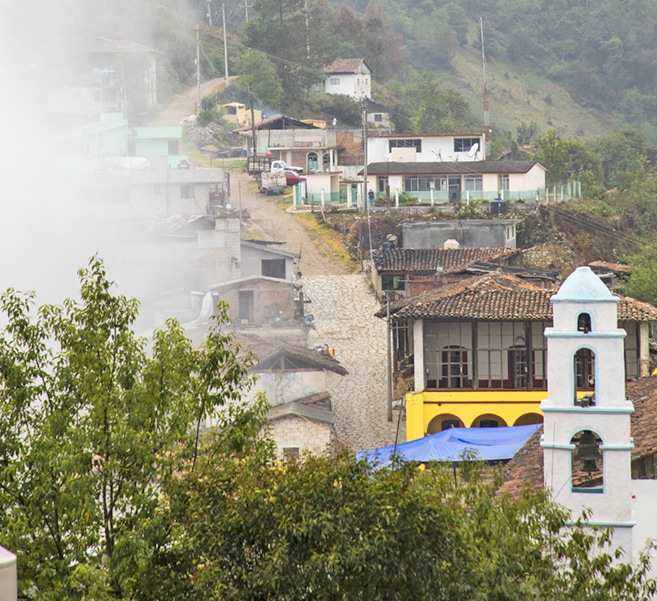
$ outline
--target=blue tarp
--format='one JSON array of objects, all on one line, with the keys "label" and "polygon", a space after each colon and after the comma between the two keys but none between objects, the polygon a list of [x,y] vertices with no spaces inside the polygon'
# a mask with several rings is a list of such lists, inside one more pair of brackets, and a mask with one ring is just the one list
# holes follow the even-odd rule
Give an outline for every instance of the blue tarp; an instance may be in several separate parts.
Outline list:
[{"label": "blue tarp", "polygon": [[[542,424],[492,428],[453,428],[418,439],[397,444],[396,454],[409,461],[417,461],[425,463],[431,461],[457,461],[462,459],[465,454],[479,460],[490,461],[509,460]],[[394,451],[394,445],[358,453],[359,457],[386,464]]]}]

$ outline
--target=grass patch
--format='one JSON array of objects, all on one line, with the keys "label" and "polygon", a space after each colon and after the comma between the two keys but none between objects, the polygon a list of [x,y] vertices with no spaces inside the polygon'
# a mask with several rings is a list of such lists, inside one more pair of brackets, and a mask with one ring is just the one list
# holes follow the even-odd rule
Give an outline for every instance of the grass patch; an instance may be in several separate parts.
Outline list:
[{"label": "grass patch", "polygon": [[325,222],[320,221],[320,213],[304,212],[297,215],[307,232],[310,239],[329,256],[339,262],[348,270],[354,272],[358,267],[350,255],[348,247],[345,242],[343,235]]}]

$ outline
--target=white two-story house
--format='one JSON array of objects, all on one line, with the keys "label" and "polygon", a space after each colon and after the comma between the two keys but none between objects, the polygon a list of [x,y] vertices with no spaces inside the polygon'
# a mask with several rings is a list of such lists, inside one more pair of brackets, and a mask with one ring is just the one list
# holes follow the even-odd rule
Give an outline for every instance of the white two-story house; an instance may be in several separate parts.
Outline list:
[{"label": "white two-story house", "polygon": [[346,95],[356,99],[371,98],[371,70],[363,58],[355,58],[353,59],[338,59],[328,66],[324,68],[325,80],[324,91],[328,94],[337,94]]}]

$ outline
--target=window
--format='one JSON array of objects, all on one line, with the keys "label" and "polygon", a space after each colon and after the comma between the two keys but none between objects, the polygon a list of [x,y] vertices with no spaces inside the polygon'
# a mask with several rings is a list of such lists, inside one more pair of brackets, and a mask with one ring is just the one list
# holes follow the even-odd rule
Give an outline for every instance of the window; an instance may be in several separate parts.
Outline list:
[{"label": "window", "polygon": [[459,348],[450,348],[442,351],[441,368],[442,377],[440,381],[440,388],[455,388],[457,389],[466,387],[467,383],[468,368],[467,363],[467,352]]},{"label": "window", "polygon": [[422,143],[421,139],[405,138],[398,139],[389,139],[389,149],[391,152],[393,148],[415,148],[416,152],[418,153],[422,152]]},{"label": "window", "polygon": [[386,176],[379,176],[377,180],[377,191],[380,193],[386,193],[388,184],[388,177]]},{"label": "window", "polygon": [[454,138],[454,152],[469,152],[475,144],[480,145],[480,138],[475,137],[473,138]]},{"label": "window", "polygon": [[[573,359],[574,381],[574,402],[576,405],[586,407],[595,405],[595,353],[591,350],[587,348],[581,348],[576,351]],[[582,394],[585,390],[589,394]]]},{"label": "window", "polygon": [[498,190],[503,191],[507,191],[510,189],[509,174],[499,174],[498,177]]},{"label": "window", "polygon": [[425,177],[416,176],[418,177],[406,177],[404,181],[404,191],[408,192],[429,191],[432,189],[432,183],[434,190],[442,189],[442,180],[438,177],[431,176]]},{"label": "window", "polygon": [[405,290],[405,279],[403,275],[382,275],[382,290]]},{"label": "window", "polygon": [[375,114],[374,115],[374,122],[380,123],[381,121],[382,123],[383,118],[382,114],[378,113],[377,113]]},{"label": "window", "polygon": [[340,78],[336,77],[331,77],[330,80],[330,85],[340,85]]},{"label": "window", "polygon": [[179,154],[179,149],[178,140],[169,140],[167,144],[168,146],[168,155],[175,155]]},{"label": "window", "polygon": [[316,171],[318,168],[318,157],[317,153],[313,152],[309,152],[307,156],[307,171],[312,172],[312,171]]},{"label": "window", "polygon": [[263,259],[261,262],[261,270],[262,276],[282,279],[286,279],[286,270],[285,259]]},{"label": "window", "polygon": [[483,191],[483,177],[480,175],[468,175],[464,177],[464,189],[467,191]]},{"label": "window", "polygon": [[298,460],[300,455],[300,451],[298,447],[285,447],[282,449],[283,455],[283,459],[286,461],[294,461]]},{"label": "window", "polygon": [[180,187],[180,199],[190,199],[194,198],[194,186],[191,184],[182,184]]},{"label": "window", "polygon": [[509,360],[510,378],[514,389],[526,388],[528,384],[528,368],[527,351],[523,347],[522,349],[511,349],[509,352]]}]

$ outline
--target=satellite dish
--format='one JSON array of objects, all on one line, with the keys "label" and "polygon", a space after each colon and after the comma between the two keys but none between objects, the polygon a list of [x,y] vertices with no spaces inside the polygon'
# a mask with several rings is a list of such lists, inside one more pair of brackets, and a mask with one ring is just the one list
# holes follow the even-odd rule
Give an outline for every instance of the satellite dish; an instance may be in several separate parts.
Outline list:
[{"label": "satellite dish", "polygon": [[332,126],[335,127],[337,123],[337,119],[334,117],[332,121]]},{"label": "satellite dish", "polygon": [[479,148],[479,144],[477,143],[476,143],[471,147],[470,152],[466,153],[469,158],[473,158],[475,157],[477,153]]}]

